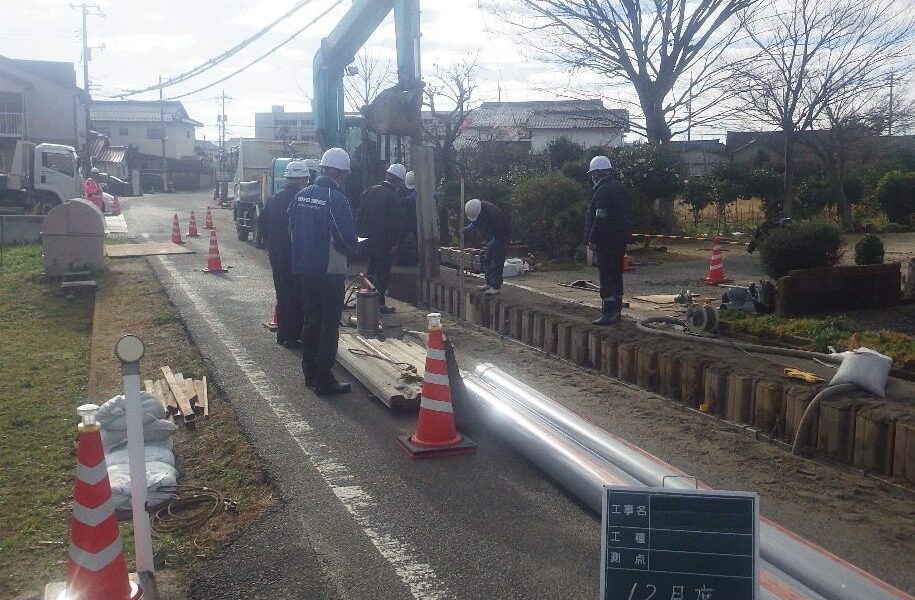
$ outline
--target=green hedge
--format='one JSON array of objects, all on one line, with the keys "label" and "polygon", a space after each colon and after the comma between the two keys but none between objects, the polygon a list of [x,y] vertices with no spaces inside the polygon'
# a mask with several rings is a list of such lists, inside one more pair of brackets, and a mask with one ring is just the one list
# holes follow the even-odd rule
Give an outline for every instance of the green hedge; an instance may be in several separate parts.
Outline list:
[{"label": "green hedge", "polygon": [[841,240],[840,232],[834,224],[816,221],[803,221],[781,229],[773,229],[762,241],[759,246],[761,260],[765,271],[771,278],[778,278],[786,275],[791,270],[828,266],[835,263],[840,256]]}]

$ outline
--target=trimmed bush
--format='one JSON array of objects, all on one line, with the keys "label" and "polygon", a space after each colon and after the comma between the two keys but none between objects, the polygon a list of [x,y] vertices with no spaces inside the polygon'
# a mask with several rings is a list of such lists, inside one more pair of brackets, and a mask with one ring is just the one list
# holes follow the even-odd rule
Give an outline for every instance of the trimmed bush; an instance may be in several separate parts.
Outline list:
[{"label": "trimmed bush", "polygon": [[905,225],[911,225],[912,217],[915,212],[915,171],[906,172],[898,171],[892,171],[885,174],[880,180],[875,191],[875,197],[886,215],[888,221]]},{"label": "trimmed bush", "polygon": [[890,222],[880,227],[880,233],[905,233],[911,231],[911,227],[897,223]]},{"label": "trimmed bush", "polygon": [[803,221],[784,228],[774,229],[759,243],[760,255],[765,272],[774,279],[784,276],[791,270],[822,267],[834,264],[840,256],[841,238],[838,228],[832,223],[813,221]]},{"label": "trimmed bush", "polygon": [[860,265],[884,264],[884,246],[880,238],[872,234],[867,234],[858,241],[855,246],[855,264]]},{"label": "trimmed bush", "polygon": [[522,181],[517,184],[510,198],[513,237],[526,244],[541,257],[550,259],[571,257],[582,244],[585,218],[589,196],[587,188],[560,173],[550,173]]}]

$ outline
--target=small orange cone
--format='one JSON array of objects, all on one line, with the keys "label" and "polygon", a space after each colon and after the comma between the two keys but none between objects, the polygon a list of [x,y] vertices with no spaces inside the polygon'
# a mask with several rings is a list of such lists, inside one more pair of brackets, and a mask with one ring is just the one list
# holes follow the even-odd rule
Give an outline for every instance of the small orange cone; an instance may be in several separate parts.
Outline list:
[{"label": "small orange cone", "polygon": [[708,285],[716,285],[730,281],[725,278],[725,273],[724,269],[720,235],[717,235],[714,240],[714,243],[709,265],[709,271],[707,277],[700,281]]},{"label": "small orange cone", "polygon": [[412,436],[404,435],[398,436],[398,442],[411,457],[417,458],[463,454],[476,452],[476,444],[459,433],[456,428],[446,361],[440,313],[428,314],[429,322],[427,353],[421,399],[416,431]]},{"label": "small orange cone", "polygon": [[622,270],[624,272],[633,270],[630,259],[627,252],[624,255],[622,263]]},{"label": "small orange cone", "polygon": [[184,244],[180,231],[180,226],[177,214],[175,214],[173,218],[173,227],[171,237],[171,242],[177,244]]},{"label": "small orange cone", "polygon": [[276,332],[278,328],[277,315],[277,305],[275,304],[273,308],[272,316],[269,322],[264,322],[263,325],[268,331],[272,332]]},{"label": "small orange cone", "polygon": [[78,427],[77,472],[70,532],[69,564],[65,590],[57,599],[78,600],[136,600],[142,597],[142,592],[137,585],[129,580],[119,529],[114,507],[99,427],[95,422],[96,405],[83,405],[78,409],[83,415],[83,422]]},{"label": "small orange cone", "polygon": [[218,248],[216,230],[211,230],[210,242],[207,263],[207,267],[203,269],[204,272],[209,273],[223,273],[228,271],[222,267],[221,259]]},{"label": "small orange cone", "polygon": [[206,211],[204,227],[206,229],[212,230],[215,229],[212,218],[211,210],[209,206],[208,206]]},{"label": "small orange cone", "polygon": [[194,211],[191,211],[189,221],[189,226],[187,236],[190,237],[200,237],[197,229],[195,213]]}]

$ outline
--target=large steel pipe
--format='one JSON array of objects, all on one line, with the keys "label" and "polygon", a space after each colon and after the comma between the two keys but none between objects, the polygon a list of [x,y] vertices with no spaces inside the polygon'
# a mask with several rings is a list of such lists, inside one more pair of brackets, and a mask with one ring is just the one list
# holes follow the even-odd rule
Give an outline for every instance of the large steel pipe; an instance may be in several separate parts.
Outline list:
[{"label": "large steel pipe", "polygon": [[[513,400],[517,405],[647,486],[675,488],[708,487],[634,445],[597,427],[546,396],[489,364],[480,364],[475,371],[475,375]],[[768,520],[763,518],[761,522],[760,557],[825,597],[834,600],[915,600],[910,596]]]}]

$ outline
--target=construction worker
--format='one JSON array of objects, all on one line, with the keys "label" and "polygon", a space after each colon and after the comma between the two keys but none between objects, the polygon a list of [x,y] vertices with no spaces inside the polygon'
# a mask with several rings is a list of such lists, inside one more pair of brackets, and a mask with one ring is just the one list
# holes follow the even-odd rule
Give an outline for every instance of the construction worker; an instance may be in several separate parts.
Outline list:
[{"label": "construction worker", "polygon": [[379,312],[384,313],[392,313],[396,309],[386,306],[385,298],[389,283],[393,259],[405,233],[405,226],[402,216],[402,190],[405,184],[406,170],[402,164],[395,163],[389,166],[383,183],[371,187],[363,193],[360,201],[356,227],[358,236],[365,239],[364,247],[368,260],[367,274],[379,295]]},{"label": "construction worker", "polygon": [[613,175],[610,160],[605,156],[596,156],[590,162],[588,174],[593,184],[592,197],[588,208],[585,230],[585,242],[596,257],[599,273],[602,306],[601,317],[591,323],[600,327],[618,323],[620,319],[623,300],[623,260],[630,234],[630,203],[628,193],[622,182]]},{"label": "construction worker", "polygon": [[291,161],[285,168],[285,188],[268,200],[258,220],[258,226],[268,252],[272,271],[276,295],[277,343],[289,348],[299,348],[303,323],[301,291],[299,282],[292,272],[291,243],[289,231],[289,209],[297,193],[306,186],[309,178],[308,170],[304,161]]},{"label": "construction worker", "polygon": [[318,161],[314,159],[305,159],[304,162],[309,173],[309,177],[308,186],[314,183],[318,176],[319,170],[320,169]]},{"label": "construction worker", "polygon": [[303,301],[304,323],[302,334],[302,368],[307,386],[320,396],[342,394],[350,391],[350,384],[338,382],[332,372],[338,345],[338,329],[343,309],[345,289],[344,279],[348,271],[348,257],[359,257],[359,252],[351,208],[343,187],[350,170],[350,156],[341,148],[331,148],[325,152],[320,162],[321,174],[314,183],[299,191],[289,209],[289,226],[292,248],[292,272],[300,277]]},{"label": "construction worker", "polygon": [[88,201],[92,203],[103,213],[105,212],[103,196],[103,191],[98,182],[100,172],[98,168],[93,167],[90,171],[89,177],[83,182],[83,190]]},{"label": "construction worker", "polygon": [[486,295],[496,295],[500,293],[503,281],[503,272],[510,236],[510,229],[508,217],[498,206],[488,200],[472,199],[465,204],[465,213],[470,223],[461,232],[462,237],[471,232],[479,232],[482,237],[487,240],[481,262],[484,270],[485,284],[477,287],[478,290],[484,291]]}]

